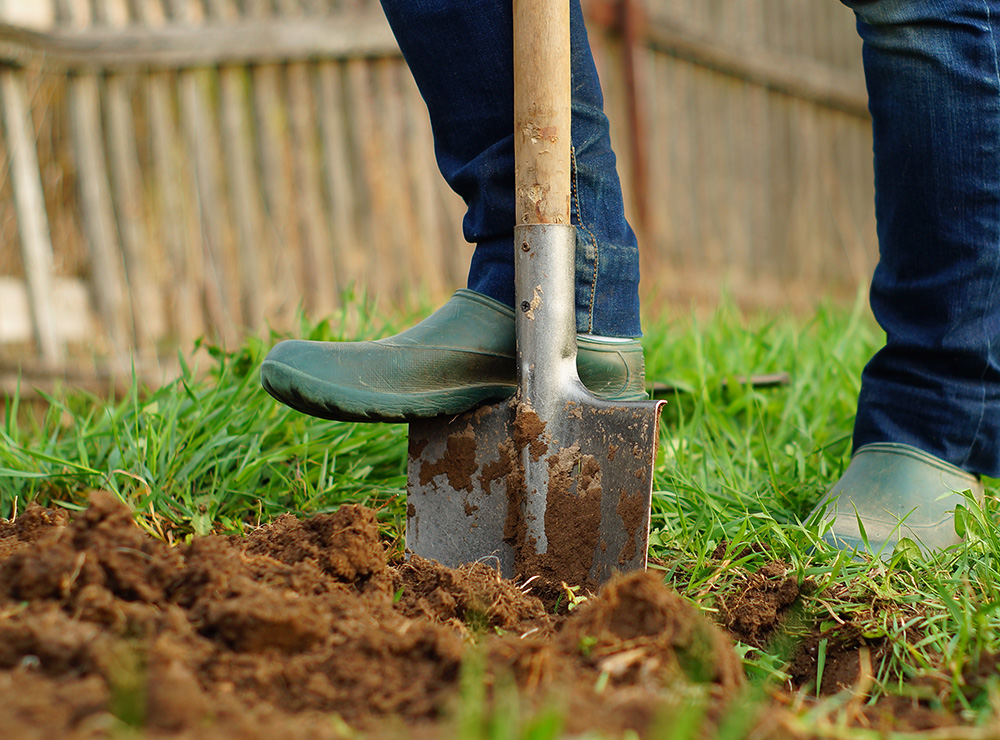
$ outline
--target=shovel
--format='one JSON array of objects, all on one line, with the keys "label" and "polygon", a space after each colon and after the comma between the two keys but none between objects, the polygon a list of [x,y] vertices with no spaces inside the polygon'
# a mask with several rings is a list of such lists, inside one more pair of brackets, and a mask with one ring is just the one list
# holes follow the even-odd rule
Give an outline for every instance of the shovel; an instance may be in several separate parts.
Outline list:
[{"label": "shovel", "polygon": [[570,224],[571,116],[569,0],[514,0],[515,132],[516,223],[515,228],[515,297],[518,389],[512,398],[458,415],[412,422],[409,429],[406,550],[452,567],[475,561],[492,562],[505,578],[533,579],[536,593],[558,594],[563,584],[594,590],[616,573],[646,567],[653,472],[661,401],[607,402],[592,396],[579,379],[576,366],[575,279],[575,228]]}]

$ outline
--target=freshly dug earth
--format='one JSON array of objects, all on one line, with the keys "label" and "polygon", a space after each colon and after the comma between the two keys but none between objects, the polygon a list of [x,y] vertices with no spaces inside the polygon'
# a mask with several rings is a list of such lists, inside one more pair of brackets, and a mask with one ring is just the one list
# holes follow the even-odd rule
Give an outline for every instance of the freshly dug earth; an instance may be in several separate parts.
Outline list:
[{"label": "freshly dug earth", "polygon": [[65,512],[32,507],[8,524],[0,521],[0,728],[11,738],[93,738],[137,728],[147,738],[342,738],[359,731],[374,737],[455,735],[456,722],[488,724],[490,717],[553,711],[563,717],[565,733],[593,731],[616,737],[631,728],[646,736],[677,712],[677,696],[703,700],[708,723],[718,720],[744,683],[741,665],[728,638],[651,574],[633,574],[616,581],[559,618],[532,595],[482,564],[455,571],[416,557],[390,568],[373,511],[351,506],[303,521],[287,515],[243,538],[205,537],[173,548],[139,530],[127,508],[110,495],[98,492],[86,511],[71,521]]}]

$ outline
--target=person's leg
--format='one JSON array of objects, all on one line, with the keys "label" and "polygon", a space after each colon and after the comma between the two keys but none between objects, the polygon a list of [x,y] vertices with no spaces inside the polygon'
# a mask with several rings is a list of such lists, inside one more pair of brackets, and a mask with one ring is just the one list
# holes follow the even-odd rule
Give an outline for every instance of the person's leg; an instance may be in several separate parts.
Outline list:
[{"label": "person's leg", "polygon": [[[383,0],[383,7],[430,112],[437,161],[445,179],[468,203],[463,232],[475,246],[467,289],[458,292],[434,315],[402,334],[375,342],[326,343],[295,341],[282,342],[270,352],[261,369],[262,384],[277,399],[307,414],[341,420],[402,421],[464,411],[480,402],[508,396],[516,389],[513,305],[514,274],[513,37],[511,4],[470,0]],[[573,184],[572,221],[577,228],[576,303],[579,377],[592,392],[605,398],[625,400],[645,398],[642,350],[639,342],[638,255],[635,237],[624,217],[621,191],[597,74],[588,43],[579,0],[571,0]]]},{"label": "person's leg", "polygon": [[[476,245],[467,288],[513,307],[514,263],[513,36],[511,4],[480,0],[382,0],[383,8],[429,110],[439,168],[448,183],[469,205],[463,224],[467,240]],[[640,335],[638,293],[639,268],[636,239],[624,216],[622,196],[597,72],[589,45],[579,0],[571,2],[572,132],[574,158],[573,221],[577,228],[577,323],[579,332],[618,337],[636,337]]]},{"label": "person's leg", "polygon": [[[865,518],[916,522],[926,515],[925,545],[946,544],[957,540],[950,515],[943,513],[961,501],[953,496],[945,508],[929,503],[950,489],[982,491],[975,474],[1000,476],[1000,55],[1000,3],[995,0],[844,0],[855,11],[864,45],[864,63],[873,123],[876,202],[880,256],[871,287],[871,306],[888,339],[864,370],[854,433],[854,461],[832,493],[840,496],[838,522],[848,541],[857,530],[853,509],[856,505]],[[875,485],[857,471],[880,459],[893,471],[903,459],[905,472],[884,474]],[[906,479],[910,492],[893,497],[887,489]],[[910,481],[911,472],[927,482],[922,487]],[[906,533],[906,526],[888,541]]]}]

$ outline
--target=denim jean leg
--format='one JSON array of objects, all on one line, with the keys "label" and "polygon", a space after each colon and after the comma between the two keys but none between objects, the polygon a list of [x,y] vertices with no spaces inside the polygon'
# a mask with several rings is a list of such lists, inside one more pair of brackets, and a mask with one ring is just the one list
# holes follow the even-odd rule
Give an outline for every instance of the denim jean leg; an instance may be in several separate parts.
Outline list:
[{"label": "denim jean leg", "polygon": [[604,112],[601,86],[589,43],[579,0],[574,0],[571,4],[572,132],[573,146],[573,190],[572,219],[577,228],[576,283],[577,324],[580,330],[600,335],[638,337],[641,333],[639,318],[639,258],[636,237],[626,219],[615,155],[611,146],[609,122]]},{"label": "denim jean leg", "polygon": [[971,472],[1000,476],[1000,65],[998,59],[1000,4],[997,0],[844,0],[855,11],[864,47],[864,63],[873,123],[877,225],[881,256],[871,284],[871,306],[888,339],[864,370],[854,433],[854,449],[873,442],[898,442],[913,445]]},{"label": "denim jean leg", "polygon": [[[463,198],[468,208],[462,225],[466,239],[476,245],[469,272],[468,288],[513,306],[514,276],[513,228],[515,221],[513,136],[513,48],[511,4],[473,0],[382,0],[383,9],[430,113],[437,163],[448,184]],[[578,226],[577,269],[577,330],[613,336],[639,336],[638,255],[635,237],[626,221],[598,78],[589,46],[579,0],[571,0],[572,39],[574,180],[573,222]]]}]

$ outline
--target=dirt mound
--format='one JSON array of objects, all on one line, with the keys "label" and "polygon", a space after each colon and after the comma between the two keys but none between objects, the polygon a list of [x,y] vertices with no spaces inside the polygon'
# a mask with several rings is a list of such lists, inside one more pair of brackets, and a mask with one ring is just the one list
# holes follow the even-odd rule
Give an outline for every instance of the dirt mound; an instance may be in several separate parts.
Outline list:
[{"label": "dirt mound", "polygon": [[785,613],[794,604],[801,591],[796,577],[787,575],[788,565],[779,559],[767,563],[746,578],[739,592],[733,595],[720,597],[717,605],[720,622],[742,642],[762,649],[775,631],[783,622]]},{"label": "dirt mound", "polygon": [[388,566],[373,512],[353,505],[306,521],[286,516],[244,538],[206,537],[172,548],[136,528],[128,510],[109,494],[94,494],[90,508],[71,520],[63,513],[32,507],[11,523],[0,523],[0,694],[0,723],[11,737],[101,737],[130,726],[156,738],[340,738],[348,726],[376,736],[417,733],[429,737],[454,734],[455,714],[477,706],[467,693],[479,691],[482,716],[503,710],[512,690],[527,713],[556,703],[565,712],[567,732],[649,730],[672,687],[702,685],[717,709],[743,682],[740,664],[726,638],[651,574],[624,577],[562,618],[549,614],[538,599],[481,564],[454,571],[417,557],[396,568]]},{"label": "dirt mound", "polygon": [[565,646],[588,644],[586,662],[608,672],[614,679],[631,682],[643,679],[663,683],[685,680],[697,683],[712,683],[732,690],[744,684],[742,666],[728,638],[716,627],[700,617],[695,608],[664,587],[662,581],[651,572],[636,572],[612,582],[602,592],[599,598],[584,604],[577,615],[568,620],[558,639]]}]

